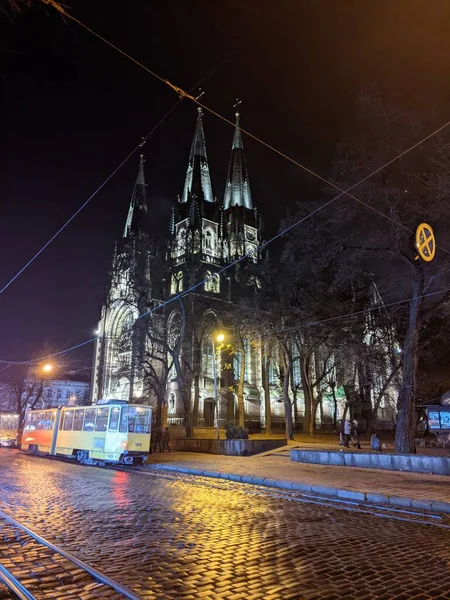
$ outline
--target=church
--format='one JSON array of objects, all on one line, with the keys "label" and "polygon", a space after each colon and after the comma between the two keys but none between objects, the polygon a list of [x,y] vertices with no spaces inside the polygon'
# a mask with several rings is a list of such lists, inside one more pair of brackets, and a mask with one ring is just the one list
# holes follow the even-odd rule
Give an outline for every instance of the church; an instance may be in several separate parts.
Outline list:
[{"label": "church", "polygon": [[272,424],[283,427],[283,403],[275,367],[267,368],[267,384],[264,391],[264,360],[261,344],[249,339],[236,340],[233,312],[240,297],[257,292],[263,284],[257,276],[257,265],[266,258],[260,249],[263,233],[262,219],[253,200],[240,127],[240,116],[237,112],[225,189],[219,200],[214,194],[207,154],[202,111],[199,108],[184,181],[180,183],[181,194],[172,208],[167,234],[163,241],[150,232],[144,156],[141,157],[122,238],[116,243],[107,296],[103,306],[94,356],[92,388],[92,400],[114,399],[151,404],[163,414],[162,420],[170,425],[201,427],[220,427],[237,420],[239,397],[241,403],[240,410],[245,413],[245,426],[255,431],[265,427],[266,413],[270,406]]},{"label": "church", "polygon": [[[92,403],[100,399],[116,399],[153,406],[157,424],[183,427],[189,437],[200,427],[205,435],[230,423],[245,427],[251,432],[285,430],[286,414],[295,429],[320,427],[334,429],[351,405],[351,413],[369,422],[378,421],[378,427],[392,427],[397,392],[391,367],[388,361],[379,374],[370,372],[372,366],[357,363],[352,386],[336,382],[336,357],[333,352],[315,362],[322,365],[326,379],[315,372],[315,379],[324,379],[316,391],[319,401],[314,412],[310,413],[311,400],[305,405],[305,383],[301,365],[301,349],[294,340],[288,350],[290,369],[278,343],[265,337],[248,307],[257,306],[259,294],[266,284],[264,265],[266,261],[263,222],[252,195],[240,127],[240,116],[237,112],[227,176],[223,193],[219,199],[214,195],[206,146],[202,110],[199,108],[184,181],[180,181],[181,194],[173,204],[168,224],[159,224],[159,232],[150,221],[150,208],[148,204],[144,155],[140,156],[138,171],[121,239],[116,242],[107,291],[100,318],[95,346],[91,393]],[[395,343],[389,331],[375,335],[378,325],[368,320],[364,328],[365,344],[387,355]],[[372,304],[383,311],[382,300],[374,287]]]}]

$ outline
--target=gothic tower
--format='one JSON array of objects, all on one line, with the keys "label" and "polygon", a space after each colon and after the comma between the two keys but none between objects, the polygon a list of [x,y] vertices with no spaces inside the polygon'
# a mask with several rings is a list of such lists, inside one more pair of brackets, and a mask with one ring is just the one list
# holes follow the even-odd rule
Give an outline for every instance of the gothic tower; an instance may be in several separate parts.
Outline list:
[{"label": "gothic tower", "polygon": [[136,321],[148,304],[148,296],[151,289],[149,268],[151,256],[155,253],[155,244],[150,234],[144,167],[145,157],[141,154],[138,171],[129,206],[122,238],[116,243],[105,301],[102,307],[101,318],[98,325],[92,381],[92,398],[96,400],[103,397],[126,400],[130,400],[139,396],[142,391],[139,381],[138,357],[143,351],[143,344]]}]

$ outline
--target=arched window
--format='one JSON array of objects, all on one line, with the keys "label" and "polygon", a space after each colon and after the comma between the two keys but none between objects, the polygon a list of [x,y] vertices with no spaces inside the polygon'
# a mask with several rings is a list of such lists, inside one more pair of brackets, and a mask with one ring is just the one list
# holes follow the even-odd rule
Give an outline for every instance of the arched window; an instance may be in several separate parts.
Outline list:
[{"label": "arched window", "polygon": [[214,347],[213,342],[210,335],[205,334],[202,341],[202,348],[201,365],[203,377],[209,378],[213,378],[213,357]]},{"label": "arched window", "polygon": [[184,272],[180,271],[179,272],[172,274],[171,283],[171,295],[176,294],[182,291],[183,291],[183,273]]}]

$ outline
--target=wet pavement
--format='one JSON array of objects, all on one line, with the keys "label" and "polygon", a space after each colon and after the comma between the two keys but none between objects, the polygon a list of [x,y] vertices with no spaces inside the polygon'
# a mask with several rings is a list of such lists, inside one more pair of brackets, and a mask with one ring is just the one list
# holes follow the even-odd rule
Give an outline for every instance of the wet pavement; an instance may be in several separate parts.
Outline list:
[{"label": "wet pavement", "polygon": [[[244,484],[180,475],[116,471],[27,456],[11,450],[2,450],[0,454],[0,508],[48,539],[136,592],[141,598],[196,599],[222,598],[233,599],[376,600],[405,600],[450,599],[450,530],[445,519],[430,525],[411,520],[398,520],[372,513],[338,509],[329,504],[305,504],[299,497]],[[399,518],[409,519],[408,513],[398,513]],[[2,530],[2,541],[8,532]]]}]

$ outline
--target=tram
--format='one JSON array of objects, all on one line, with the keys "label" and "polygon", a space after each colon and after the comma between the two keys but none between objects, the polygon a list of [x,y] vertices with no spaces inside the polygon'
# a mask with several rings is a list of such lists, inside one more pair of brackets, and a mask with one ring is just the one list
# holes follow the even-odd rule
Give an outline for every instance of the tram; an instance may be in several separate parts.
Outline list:
[{"label": "tram", "polygon": [[62,407],[44,410],[32,410],[27,413],[21,443],[22,449],[37,454],[70,457],[83,464],[122,463],[128,465],[143,463],[146,459],[150,449],[151,406],[131,405],[124,401],[112,400],[100,401],[95,405],[80,407]]},{"label": "tram", "polygon": [[4,412],[0,412],[0,446],[7,447],[16,446],[18,439],[19,419],[19,415],[12,413]]}]

